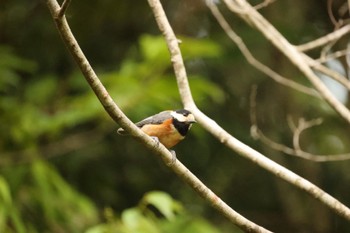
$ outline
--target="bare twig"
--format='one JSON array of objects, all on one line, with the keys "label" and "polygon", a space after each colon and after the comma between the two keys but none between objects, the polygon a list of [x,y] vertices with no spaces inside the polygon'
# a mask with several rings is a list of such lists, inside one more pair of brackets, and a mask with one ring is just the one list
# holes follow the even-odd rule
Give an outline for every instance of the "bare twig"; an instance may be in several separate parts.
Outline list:
[{"label": "bare twig", "polygon": [[[63,40],[66,44],[69,50],[79,66],[84,76],[105,109],[112,118],[132,135],[134,136],[157,155],[161,156],[165,163],[180,177],[204,198],[210,202],[215,207],[219,210],[226,216],[238,225],[248,232],[270,232],[251,222],[238,214],[234,211],[214,193],[209,189],[178,160],[174,163],[172,163],[172,155],[162,144],[158,144],[152,139],[145,134],[129,120],[114,102],[105,88],[98,78],[81,50],[70,29],[65,17],[58,17],[60,10],[60,8],[56,0],[47,0],[48,6]],[[173,60],[174,67],[177,63],[176,60]],[[180,72],[177,72],[176,75],[184,75]],[[238,224],[236,219],[240,219]],[[191,96],[187,96],[187,98],[192,98]],[[183,86],[188,85],[186,82]],[[155,17],[163,17],[162,15]],[[181,54],[177,55],[181,57]],[[179,85],[182,85],[180,81]]]},{"label": "bare twig", "polygon": [[349,90],[350,90],[350,82],[346,77],[335,71],[325,66],[306,55],[304,54],[301,55],[304,57],[305,61],[311,68],[320,72],[324,74],[333,79],[341,84]]},{"label": "bare twig", "polygon": [[258,10],[262,9],[262,8],[266,7],[276,1],[277,0],[264,0],[264,1],[254,6],[255,9]]},{"label": "bare twig", "polygon": [[[184,104],[185,108],[191,108],[190,104],[194,104],[193,98],[190,89],[189,83],[188,83],[186,70],[184,65],[182,57],[181,52],[178,45],[179,41],[176,37],[169,23],[168,24],[162,23],[162,20],[166,19],[166,16],[159,1],[154,1],[148,0],[150,6],[153,11],[156,21],[160,30],[166,32],[164,36],[168,45],[168,49],[172,56],[171,59],[176,77],[181,77],[176,81],[179,87],[180,95]],[[154,10],[159,8],[162,10]]]},{"label": "bare twig", "polygon": [[[171,55],[171,60],[173,64],[174,70],[176,76],[180,94],[185,107],[191,109],[196,108],[193,100],[188,81],[186,71],[179,46],[178,45],[178,41],[170,25],[166,16],[163,8],[159,0],[147,0],[152,10],[159,28],[162,32],[164,36],[168,46],[169,51]],[[212,205],[218,210],[226,216],[231,221],[242,229],[248,232],[269,232],[269,231],[258,225],[250,221],[235,211],[231,208],[224,202],[220,199],[209,189],[205,187],[200,187],[201,194],[205,199],[210,200]]]},{"label": "bare twig", "polygon": [[339,29],[338,29],[333,32],[326,35],[322,37],[304,44],[296,46],[297,49],[302,52],[305,51],[311,50],[329,43],[332,42],[339,40],[342,37],[350,32],[350,25],[345,25],[345,26]]},{"label": "bare twig", "polygon": [[324,63],[330,60],[333,60],[341,57],[350,55],[350,50],[348,49],[342,49],[344,50],[340,50],[332,53],[325,54],[325,55],[320,57],[319,59],[315,59],[316,62]]},{"label": "bare twig", "polygon": [[257,29],[277,48],[305,75],[326,102],[344,119],[350,124],[350,112],[330,91],[326,86],[312,70],[308,64],[305,61],[302,54],[281,35],[281,33],[279,32],[257,11],[245,0],[237,0],[233,1],[229,0],[224,0],[228,8],[234,13],[236,8],[244,9],[245,13],[240,15],[239,16],[248,23],[253,26]]},{"label": "bare twig", "polygon": [[333,0],[328,0],[327,3],[327,9],[328,15],[331,21],[334,25],[335,27],[339,27],[340,22],[336,20],[335,16],[334,16],[332,8]]},{"label": "bare twig", "polygon": [[300,150],[296,150],[285,145],[276,142],[266,136],[256,125],[252,125],[251,128],[251,134],[254,139],[259,140],[260,140],[266,145],[277,151],[281,152],[285,154],[298,157],[315,162],[332,162],[348,160],[350,159],[350,154],[346,154],[324,155],[319,155],[313,154]]},{"label": "bare twig", "polygon": [[306,152],[301,149],[300,144],[300,136],[302,132],[311,127],[321,124],[322,119],[317,119],[310,121],[305,121],[304,119],[300,119],[298,125],[296,125],[292,122],[291,118],[288,118],[289,125],[293,132],[293,144],[294,148],[291,148],[285,145],[276,142],[265,135],[259,128],[257,118],[256,107],[256,103],[257,87],[253,86],[250,97],[250,106],[251,134],[252,138],[256,140],[261,140],[264,144],[277,151],[281,152],[285,154],[302,158],[308,160],[316,162],[322,162],[341,161],[350,159],[350,153],[343,154],[329,155],[318,155]]},{"label": "bare twig", "polygon": [[[350,221],[350,209],[340,202],[313,184],[282,166],[271,160],[252,148],[241,142],[231,135],[221,127],[213,120],[200,111],[196,106],[194,102],[186,102],[194,100],[185,97],[189,95],[189,87],[179,86],[180,95],[185,94],[185,96],[182,96],[182,100],[185,106],[189,106],[189,110],[195,115],[196,119],[205,129],[216,137],[220,142],[240,155],[250,160],[278,177],[290,183],[304,191],[320,201],[341,216]],[[171,57],[175,56],[172,52],[179,49],[177,43],[169,43],[169,41],[176,40],[174,33],[165,30],[171,29],[170,25],[164,13],[156,13],[157,16],[163,15],[165,18],[162,19],[158,17],[156,18],[160,29],[165,37],[170,53]],[[164,11],[160,4],[159,0],[149,0],[150,2],[154,2],[153,9],[155,11]],[[189,82],[181,79],[187,79],[187,76],[176,76],[178,83],[183,83],[187,84]],[[238,12],[246,11],[244,8],[239,8]],[[174,69],[186,69],[183,67],[174,67]],[[174,38],[172,39],[168,38],[171,34]],[[183,62],[178,64],[183,64]]]},{"label": "bare twig", "polygon": [[316,126],[321,124],[323,120],[320,118],[309,121],[307,121],[303,118],[300,118],[298,122],[298,124],[296,128],[294,128],[293,133],[293,145],[295,150],[298,151],[302,151],[300,144],[300,137],[303,132],[309,128]]},{"label": "bare twig", "polygon": [[60,8],[59,12],[57,16],[60,18],[63,17],[63,16],[65,13],[71,1],[72,0],[64,0],[64,1],[61,6],[61,10]]},{"label": "bare twig", "polygon": [[[166,27],[162,24],[169,24],[164,13],[158,13],[154,14],[161,30],[165,34],[177,78],[181,96],[185,106],[192,111],[201,125],[220,140],[223,144],[262,167],[299,188],[305,191],[345,218],[350,220],[350,210],[341,203],[308,181],[267,158],[253,149],[239,141],[224,130],[214,121],[202,113],[194,104],[190,91],[186,75],[180,75],[182,68],[184,71],[183,62],[178,62],[173,57],[176,53],[178,49],[178,44],[172,41],[176,41],[173,32],[169,34],[165,31],[172,27]],[[48,5],[61,35],[69,50],[77,62],[83,73],[86,79],[106,110],[114,120],[140,141],[148,148],[161,157],[167,163],[171,163],[172,155],[164,146],[159,145],[135,126],[123,113],[113,101],[92,69],[72,34],[64,17],[58,19],[57,15],[60,9],[59,6],[55,0],[47,0]],[[179,161],[169,166],[193,188],[208,201],[224,212],[225,216],[230,216],[231,211],[221,208],[224,206],[222,201],[214,194],[184,166]],[[245,225],[245,230],[251,232],[265,232],[267,231],[260,227],[250,228],[250,221],[247,222],[245,218],[240,224]],[[155,0],[149,0],[151,6],[154,11],[163,11],[159,2]],[[177,59],[183,60],[179,55]]]},{"label": "bare twig", "polygon": [[320,98],[320,96],[314,89],[310,88],[288,79],[282,76],[267,66],[263,64],[254,57],[245,44],[241,38],[236,34],[228,23],[223,16],[215,4],[208,4],[209,8],[216,19],[225,32],[229,37],[238,47],[248,62],[253,66],[277,82],[283,85],[291,88],[301,92],[315,97]]}]

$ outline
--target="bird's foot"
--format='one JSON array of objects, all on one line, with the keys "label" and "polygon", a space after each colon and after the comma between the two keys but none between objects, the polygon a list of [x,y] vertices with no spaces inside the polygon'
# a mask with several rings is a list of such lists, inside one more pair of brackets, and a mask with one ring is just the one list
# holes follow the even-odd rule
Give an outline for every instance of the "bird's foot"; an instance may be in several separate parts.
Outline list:
[{"label": "bird's foot", "polygon": [[[176,154],[177,153],[173,150],[169,150],[169,152],[172,154],[172,158],[170,163],[167,164],[170,166],[175,164],[177,159]],[[159,138],[155,136],[151,136],[151,138],[155,141],[157,146],[159,146],[160,140],[159,142]]]},{"label": "bird's foot", "polygon": [[156,143],[158,147],[160,142],[159,139],[159,138],[155,136],[151,136],[151,137]]}]

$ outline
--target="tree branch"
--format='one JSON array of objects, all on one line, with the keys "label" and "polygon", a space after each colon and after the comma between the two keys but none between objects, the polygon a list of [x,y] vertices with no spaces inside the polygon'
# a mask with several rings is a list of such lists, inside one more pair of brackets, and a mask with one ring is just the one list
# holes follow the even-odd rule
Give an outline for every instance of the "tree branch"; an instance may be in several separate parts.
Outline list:
[{"label": "tree branch", "polygon": [[[47,0],[47,3],[58,30],[69,51],[75,59],[85,78],[105,109],[112,119],[126,130],[155,154],[160,156],[167,165],[181,178],[188,184],[201,196],[232,221],[243,229],[248,232],[270,232],[251,222],[247,219],[237,213],[233,210],[214,193],[208,188],[178,160],[174,163],[172,163],[172,154],[161,144],[156,143],[156,142],[144,133],[129,120],[114,102],[105,88],[93,70],[74,37],[64,16],[59,16],[62,11],[56,0]],[[179,64],[177,60],[173,58],[173,65]],[[184,70],[177,73],[177,75],[183,75]],[[188,82],[184,84],[180,82],[179,85],[188,86]],[[187,99],[192,99],[191,95],[185,95]],[[171,43],[176,43],[173,39]],[[177,56],[181,58],[181,53]]]},{"label": "tree branch", "polygon": [[350,84],[349,80],[345,78],[346,77],[342,75],[334,70],[330,69],[324,65],[316,61],[305,54],[302,54],[303,58],[304,56],[305,61],[311,68],[324,74],[333,79],[341,84],[349,90],[350,90]]},{"label": "tree branch", "polygon": [[245,0],[224,0],[227,6],[231,11],[236,13],[238,8],[243,13],[237,15],[239,16],[248,23],[253,26],[257,29],[277,48],[305,75],[314,86],[319,93],[328,104],[344,119],[350,124],[350,111],[338,100],[332,94],[326,86],[317,76],[308,65],[303,58],[303,55],[292,45],[258,12]]},{"label": "tree branch", "polygon": [[281,152],[285,154],[302,158],[308,160],[316,162],[320,162],[341,161],[350,159],[350,153],[343,154],[329,155],[318,155],[309,153],[302,150],[300,146],[300,134],[306,129],[321,123],[321,119],[314,120],[310,122],[305,122],[305,120],[299,120],[299,124],[296,126],[290,124],[290,127],[294,133],[293,136],[293,144],[294,148],[291,148],[285,145],[276,142],[271,139],[264,134],[259,128],[257,119],[256,108],[256,100],[257,90],[256,86],[254,86],[251,93],[250,98],[250,110],[251,130],[250,130],[252,138],[256,140],[261,140],[264,144],[277,151]]},{"label": "tree branch", "polygon": [[58,15],[56,15],[60,18],[62,18],[66,11],[71,1],[72,0],[64,0],[64,2],[62,3],[61,10],[60,8]]},{"label": "tree branch", "polygon": [[[188,81],[186,71],[179,46],[178,45],[178,41],[170,25],[166,16],[163,8],[159,0],[147,0],[152,10],[159,28],[163,34],[165,38],[169,51],[171,55],[171,59],[176,77],[179,90],[181,98],[185,108],[192,109],[197,109],[197,108],[193,100]],[[269,232],[269,231],[245,218],[236,212],[230,207],[222,201],[213,193],[208,189],[207,191],[201,192],[201,196],[207,200],[209,200],[212,205],[231,221],[245,231],[250,232]],[[217,202],[218,199],[221,202]]]},{"label": "tree branch", "polygon": [[[201,125],[220,140],[223,144],[279,177],[289,182],[305,191],[332,209],[340,215],[350,220],[350,210],[341,203],[311,183],[267,158],[261,154],[236,139],[220,127],[216,122],[209,118],[198,109],[193,101],[181,55],[176,38],[173,32],[168,34],[163,31],[171,29],[170,25],[164,28],[164,23],[169,24],[159,2],[155,0],[148,0],[153,10],[157,11],[161,10],[163,13],[156,12],[155,16],[161,30],[166,36],[167,41],[179,87],[180,94],[186,108],[192,111]],[[48,6],[63,40],[82,71],[82,73],[109,115],[122,127],[148,148],[163,159],[168,165],[172,159],[172,155],[163,145],[159,145],[135,126],[124,114],[114,102],[94,72],[92,68],[82,52],[71,32],[64,16],[60,18],[58,16],[60,8],[56,0],[47,0]],[[251,222],[238,214],[230,208],[185,167],[178,161],[169,166],[177,174],[203,197],[243,229],[248,232],[268,232],[263,228],[251,223]],[[238,8],[238,12],[246,11],[244,8]],[[238,223],[236,218],[240,218]]]},{"label": "tree branch", "polygon": [[264,1],[254,6],[255,9],[258,10],[262,9],[262,8],[266,7],[276,1],[277,0],[264,0]]},{"label": "tree branch", "polygon": [[[350,221],[350,209],[334,198],[307,180],[301,177],[266,157],[257,151],[246,145],[235,138],[217,124],[215,121],[208,117],[197,108],[192,98],[187,98],[190,94],[190,92],[186,75],[176,75],[177,82],[183,84],[179,86],[179,91],[185,106],[188,106],[189,108],[195,116],[200,125],[217,138],[220,142],[240,155],[248,159],[277,176],[306,192],[316,199],[320,200],[324,204],[341,216]],[[177,53],[173,54],[173,51],[180,51],[177,43],[168,43],[171,41],[175,41],[176,38],[166,17],[160,2],[157,0],[148,0],[152,8],[155,13],[157,22],[161,31],[165,37],[172,59]],[[185,70],[183,62],[179,62],[174,68],[174,70],[180,69]],[[235,12],[240,12],[245,11],[244,8],[237,8]],[[181,56],[177,58],[182,60]],[[179,70],[174,72],[178,74]],[[172,39],[168,37],[172,35]]]},{"label": "tree branch", "polygon": [[153,12],[155,19],[160,30],[162,31],[168,46],[169,51],[171,55],[171,59],[174,69],[175,74],[177,78],[177,83],[179,87],[180,96],[181,96],[184,107],[189,109],[195,106],[187,77],[186,71],[182,57],[181,51],[178,45],[179,41],[176,37],[170,25],[167,20],[165,13],[160,2],[159,1],[147,0]]},{"label": "tree branch", "polygon": [[301,45],[297,45],[296,48],[301,52],[302,52],[314,49],[318,47],[320,47],[329,43],[332,42],[339,40],[340,38],[349,33],[350,33],[350,25],[346,25],[346,26],[336,30],[335,31],[317,39]]},{"label": "tree branch", "polygon": [[314,97],[321,98],[319,94],[313,89],[302,85],[298,83],[288,79],[282,76],[267,66],[263,64],[254,57],[245,44],[241,38],[236,34],[228,23],[223,16],[215,4],[208,4],[209,8],[216,19],[225,32],[229,37],[238,47],[248,62],[257,69],[263,73],[270,77],[277,82],[285,86],[289,87],[305,94],[310,95]]},{"label": "tree branch", "polygon": [[350,54],[350,50],[348,49],[344,49],[342,50],[341,50],[331,53],[326,54],[315,60],[316,61],[322,63],[327,62],[327,61],[336,59],[341,57],[346,56]]}]

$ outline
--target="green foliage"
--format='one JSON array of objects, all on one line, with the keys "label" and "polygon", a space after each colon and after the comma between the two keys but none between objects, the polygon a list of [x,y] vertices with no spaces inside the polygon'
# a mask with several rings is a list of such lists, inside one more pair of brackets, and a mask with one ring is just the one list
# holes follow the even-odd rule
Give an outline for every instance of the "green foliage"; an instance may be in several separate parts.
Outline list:
[{"label": "green foliage", "polygon": [[[98,232],[129,232],[133,230],[160,232],[215,232],[207,221],[193,215],[193,209],[226,232],[234,232],[232,225],[202,202],[160,163],[131,138],[117,136],[115,132],[117,126],[108,116],[71,58],[59,36],[45,4],[39,1],[10,0],[0,4],[0,232],[83,232],[87,229]],[[258,84],[257,109],[259,125],[267,135],[288,146],[292,142],[291,133],[286,120],[286,115],[292,115],[293,119],[323,117],[325,123],[302,134],[302,148],[317,153],[342,153],[350,151],[349,130],[341,119],[322,101],[308,97],[277,84],[251,67],[220,27],[201,1],[162,1],[179,41],[194,99],[200,108],[236,137],[304,177],[313,181],[345,203],[350,203],[348,162],[315,164],[298,159],[290,159],[266,146],[252,140],[249,134],[250,122],[249,96],[252,84]],[[135,121],[162,110],[182,107],[168,50],[159,31],[146,1],[91,1],[72,1],[66,15],[74,33],[85,54],[117,104]],[[194,125],[185,141],[175,147],[178,158],[226,201],[252,220],[276,232],[350,232],[348,223],[334,215],[317,203],[310,206],[310,201],[301,191],[294,195],[284,195],[291,192],[264,170],[232,153],[198,125]],[[260,11],[295,45],[327,34],[332,30],[325,6],[317,1],[277,1]],[[225,16],[256,57],[283,75],[306,85],[310,85],[260,34],[226,12]],[[191,210],[163,194],[145,195],[137,207],[121,211],[134,205],[143,193],[154,188],[166,191],[185,203],[191,203]],[[346,39],[333,45],[334,52],[344,48]],[[105,209],[105,222],[97,219]]]},{"label": "green foliage", "polygon": [[159,233],[163,232],[182,233],[218,233],[219,231],[209,222],[201,218],[189,215],[181,204],[166,193],[158,191],[154,191],[152,192],[146,193],[137,206],[129,209],[124,210],[121,214],[120,218],[117,218],[110,209],[105,210],[106,223],[95,226],[86,231],[86,233]]},{"label": "green foliage", "polygon": [[0,210],[0,232],[79,232],[98,221],[98,212],[93,203],[85,197],[77,192],[68,184],[64,181],[53,167],[47,163],[39,160],[27,167],[12,168],[5,171],[3,176],[0,176],[0,204],[2,208]]},{"label": "green foliage", "polygon": [[[102,74],[101,78],[116,101],[123,109],[131,110],[131,114],[140,114],[140,116],[150,112],[151,108],[153,112],[166,109],[181,108],[180,101],[175,78],[172,71],[168,72],[172,68],[169,59],[169,53],[162,37],[156,36],[145,35],[140,37],[140,43],[141,61],[134,59],[127,59],[122,63],[118,72],[114,72]],[[189,76],[189,81],[192,89],[193,95],[199,106],[203,106],[206,101],[211,100],[217,103],[222,103],[223,99],[223,92],[219,87],[205,77],[197,75],[198,76]],[[220,55],[221,51],[219,46],[213,42],[190,39],[183,37],[181,45],[184,49],[188,59],[196,57],[212,58]],[[138,110],[135,113],[132,109]]]},{"label": "green foliage", "polygon": [[[6,94],[0,101],[0,109],[2,113],[2,117],[8,124],[0,126],[2,138],[6,138],[7,143],[25,146],[34,146],[35,142],[44,136],[54,137],[66,129],[103,117],[107,116],[94,94],[89,88],[81,74],[77,72],[72,73],[66,80],[60,81],[60,77],[53,75],[42,75],[23,85],[24,92],[20,93],[5,91],[20,83],[18,71],[34,72],[35,63],[20,59],[8,49],[0,50],[9,61],[0,64],[0,72],[5,78],[0,86]],[[137,118],[142,118],[146,115],[165,109],[181,108],[175,77],[168,71],[171,66],[167,49],[163,38],[147,35],[140,37],[140,60],[132,57],[124,60],[118,71],[102,72],[100,77],[109,92],[121,108],[128,110]],[[189,78],[194,97],[200,107],[209,100],[219,103],[223,101],[223,93],[219,87],[205,78],[197,75]],[[220,55],[220,47],[210,41],[196,41],[192,39],[182,38],[182,45],[191,57],[214,57]],[[62,81],[66,85],[62,94]]]},{"label": "green foliage", "polygon": [[37,66],[35,62],[22,58],[14,54],[13,50],[9,47],[0,45],[0,57],[1,55],[0,64],[0,93],[7,93],[19,87],[20,85],[20,76],[18,72],[32,73],[36,70]]},{"label": "green foliage", "polygon": [[10,188],[4,177],[0,176],[0,207],[1,205],[0,212],[0,231],[3,232],[9,232],[7,233],[16,232],[21,233],[25,232],[25,227],[23,222],[19,217],[18,211],[17,211],[13,202],[12,197],[10,192]]},{"label": "green foliage", "polygon": [[[75,71],[65,77],[55,74],[43,74],[38,72],[35,62],[20,58],[11,50],[1,46],[0,53],[7,61],[0,60],[0,75],[5,78],[0,79],[0,91],[3,96],[0,100],[0,112],[2,121],[7,123],[0,125],[1,149],[7,152],[0,162],[4,169],[3,176],[0,176],[0,203],[4,208],[0,208],[0,232],[80,232],[98,221],[99,211],[90,200],[78,192],[60,176],[56,169],[48,163],[37,158],[43,142],[57,140],[65,131],[73,130],[78,126],[101,119],[105,120],[107,115],[80,73]],[[119,69],[106,72],[100,72],[99,76],[112,96],[121,107],[128,110],[135,117],[143,117],[147,114],[167,108],[181,108],[180,101],[175,78],[173,74],[168,52],[162,37],[145,35],[140,38],[139,48],[140,54],[136,56],[132,54],[121,63]],[[188,220],[194,222],[187,226],[211,228],[204,220],[193,221],[194,217],[189,217],[182,209],[181,205],[164,193],[156,192],[145,195],[139,206],[123,211],[120,220],[116,221],[114,216],[109,218],[107,223],[91,228],[90,233],[100,229],[110,229],[116,222],[121,226],[122,232],[159,232],[163,229],[181,229],[175,225]],[[203,76],[198,75],[189,77],[194,96],[200,105],[209,100],[218,103],[223,102],[223,93],[219,87]],[[200,57],[214,57],[220,55],[220,48],[212,42],[202,42],[183,38],[182,46],[186,48],[187,58]],[[17,159],[31,163],[14,167],[6,167]],[[153,205],[163,217],[159,218],[147,208]],[[26,81],[22,80],[24,75],[33,77]],[[198,232],[216,232],[203,230]]]}]

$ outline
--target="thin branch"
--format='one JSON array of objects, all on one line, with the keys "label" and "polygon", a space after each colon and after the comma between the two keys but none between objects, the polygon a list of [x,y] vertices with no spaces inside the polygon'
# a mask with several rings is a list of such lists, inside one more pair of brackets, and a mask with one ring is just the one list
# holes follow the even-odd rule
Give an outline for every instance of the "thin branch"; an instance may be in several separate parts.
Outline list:
[{"label": "thin branch", "polygon": [[320,72],[328,76],[328,77],[333,79],[341,84],[349,90],[350,90],[350,82],[346,77],[335,71],[325,66],[311,58],[305,54],[302,54],[306,62],[311,68]]},{"label": "thin branch", "polygon": [[[266,157],[257,151],[238,140],[227,132],[214,121],[198,109],[192,99],[184,98],[190,94],[186,92],[190,91],[189,87],[179,85],[179,92],[186,95],[181,97],[185,106],[189,106],[189,109],[195,116],[200,125],[217,138],[221,143],[240,155],[248,159],[280,178],[288,182],[311,195],[311,196],[320,201],[341,216],[350,221],[350,209],[330,195],[325,192],[312,183]],[[175,34],[165,31],[170,28],[172,30],[164,12],[163,14],[157,13],[154,15],[163,15],[165,19],[156,18],[158,24],[161,31],[165,37],[172,59],[174,55],[171,51],[176,50],[180,49],[172,46],[178,47],[178,43],[170,43],[167,41],[176,40]],[[155,11],[163,11],[160,2],[157,0],[148,0],[154,4],[152,8]],[[188,78],[185,76],[176,76],[178,83],[183,83],[188,84],[188,80],[181,80]],[[174,66],[174,69],[185,69],[185,67]],[[168,38],[166,37],[173,34],[174,38]],[[215,4],[211,1],[207,1],[211,4]],[[183,64],[183,62],[178,64]]]},{"label": "thin branch", "polygon": [[187,78],[187,74],[182,57],[181,51],[178,46],[179,42],[174,33],[169,23],[165,23],[164,21],[167,20],[165,13],[160,2],[159,1],[147,0],[152,10],[157,23],[159,28],[164,34],[165,39],[168,45],[168,48],[171,55],[171,59],[176,77],[180,77],[176,80],[179,87],[180,95],[184,104],[185,108],[191,108],[190,104],[194,104],[193,98]]},{"label": "thin branch", "polygon": [[321,124],[323,120],[320,118],[309,121],[306,121],[304,118],[300,118],[297,126],[294,130],[293,133],[293,145],[295,150],[298,151],[302,151],[300,144],[300,138],[302,133],[306,130],[310,128]]},{"label": "thin branch", "polygon": [[[171,60],[173,64],[174,71],[176,76],[180,94],[185,107],[190,109],[192,108],[196,108],[193,100],[188,81],[186,71],[179,46],[178,45],[178,41],[170,25],[166,16],[163,8],[159,0],[147,0],[152,10],[159,28],[163,34],[167,43],[169,51],[171,55]],[[231,221],[245,231],[250,232],[269,232],[269,231],[249,220],[244,217],[235,211],[224,202],[220,199],[209,189],[205,187],[202,187],[196,191],[200,191],[202,197],[203,197],[207,200],[209,200],[212,205]]]},{"label": "thin branch", "polygon": [[322,58],[326,56],[331,50],[334,45],[335,45],[336,41],[332,41],[334,42],[331,42],[325,45],[321,50],[320,57]]},{"label": "thin branch", "polygon": [[295,149],[276,142],[266,136],[256,125],[252,125],[251,128],[251,135],[254,139],[259,140],[260,140],[266,145],[277,151],[281,152],[285,154],[298,157],[315,162],[332,162],[348,160],[350,159],[350,154],[346,154],[324,155],[319,155],[313,154],[300,150],[295,150]]},{"label": "thin branch", "polygon": [[64,0],[64,1],[61,6],[61,9],[59,10],[58,17],[61,18],[62,18],[66,11],[71,1],[72,0]]},{"label": "thin branch", "polygon": [[336,59],[341,57],[350,55],[350,49],[346,48],[348,49],[341,50],[331,53],[325,54],[325,55],[320,57],[319,59],[315,59],[316,62],[324,63],[328,61]]},{"label": "thin branch", "polygon": [[277,48],[304,74],[327,103],[344,119],[350,124],[350,112],[331,92],[327,87],[312,70],[308,64],[305,61],[302,54],[281,35],[281,33],[274,28],[268,21],[245,0],[237,0],[233,1],[229,0],[224,0],[228,8],[234,13],[237,7],[240,9],[244,9],[246,13],[239,16],[248,23],[253,26],[257,29]]},{"label": "thin branch", "polygon": [[228,23],[223,16],[215,4],[209,4],[208,6],[211,11],[213,15],[216,19],[225,32],[229,37],[238,47],[248,62],[257,69],[263,73],[270,77],[277,82],[283,85],[291,88],[303,93],[319,98],[321,98],[319,94],[315,90],[288,79],[282,76],[267,66],[263,64],[254,57],[241,38],[236,34]]},{"label": "thin branch", "polygon": [[348,24],[341,28],[320,38],[317,39],[301,45],[296,46],[297,49],[301,52],[311,50],[329,43],[335,41],[339,40],[342,37],[350,32],[350,25]]},{"label": "thin branch", "polygon": [[255,9],[258,10],[262,9],[262,8],[266,7],[276,1],[277,0],[264,0],[264,1],[254,6]]},{"label": "thin branch", "polygon": [[329,155],[318,155],[306,152],[301,149],[300,144],[300,137],[301,133],[307,129],[316,125],[321,124],[322,120],[320,119],[313,120],[308,122],[303,119],[299,119],[299,123],[296,127],[290,118],[288,118],[288,122],[293,132],[293,144],[294,148],[291,148],[285,145],[276,142],[265,135],[259,128],[257,119],[256,106],[256,102],[257,88],[255,85],[252,89],[250,97],[250,112],[251,128],[250,132],[253,139],[255,140],[259,140],[271,148],[277,151],[281,152],[285,154],[302,158],[308,160],[316,162],[327,162],[349,160],[350,158],[350,153],[343,154]]},{"label": "thin branch", "polygon": [[[183,101],[195,115],[200,124],[219,139],[223,144],[279,177],[289,182],[307,192],[315,198],[319,200],[345,218],[350,219],[350,210],[341,203],[308,181],[267,158],[261,154],[234,138],[213,121],[201,112],[195,105],[192,99],[190,93],[187,80],[180,80],[188,78],[185,76],[178,76],[178,69],[185,69],[177,66],[173,63],[177,76],[180,92]],[[89,84],[96,94],[106,110],[114,120],[140,141],[148,148],[161,157],[166,163],[170,163],[172,159],[172,155],[164,146],[159,145],[135,126],[123,113],[115,104],[92,69],[78,45],[72,34],[64,17],[57,19],[57,13],[60,8],[55,0],[47,0],[48,5],[52,14],[59,31],[69,50],[77,62]],[[193,188],[205,198],[210,201],[213,205],[218,204],[218,208],[222,208],[222,201],[202,184],[192,173],[178,161],[169,166]],[[178,47],[177,43],[168,44],[173,59],[173,55],[172,46]],[[161,31],[165,30],[162,25],[164,23],[162,20],[160,27]],[[167,42],[176,40],[176,38],[168,38]],[[257,229],[247,228],[246,230],[251,232]],[[183,66],[183,62],[175,64]],[[157,21],[162,15],[158,14]],[[250,225],[246,222],[241,224]],[[224,215],[229,216],[227,212]]]},{"label": "thin branch", "polygon": [[327,10],[329,17],[331,21],[337,29],[338,28],[343,24],[343,21],[341,19],[337,21],[333,13],[332,7],[333,3],[333,0],[328,0],[327,3]]},{"label": "thin branch", "polygon": [[[234,222],[248,232],[270,232],[251,222],[238,214],[234,211],[214,193],[208,188],[178,160],[174,163],[172,163],[172,154],[161,144],[156,143],[155,141],[145,134],[129,120],[114,102],[105,88],[93,70],[85,56],[81,50],[70,29],[65,17],[58,17],[60,10],[60,8],[56,0],[46,0],[50,11],[63,40],[74,58],[91,87],[109,115],[121,126],[140,141],[155,154],[161,157],[168,166],[197,192],[217,209]],[[184,75],[180,72],[177,72],[176,75]],[[173,65],[177,65],[177,61],[173,61]],[[191,96],[187,96],[189,99]]]}]

